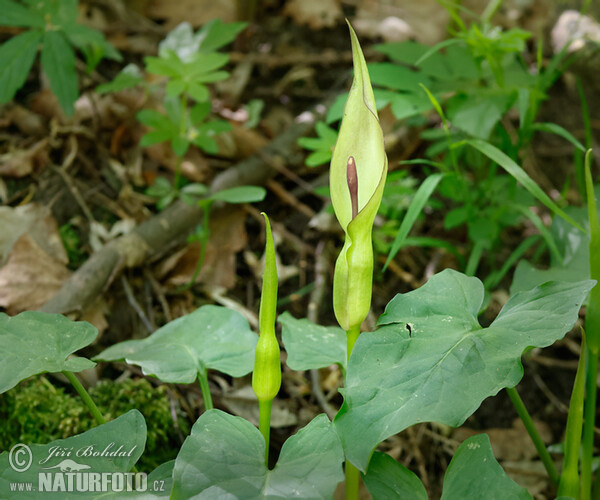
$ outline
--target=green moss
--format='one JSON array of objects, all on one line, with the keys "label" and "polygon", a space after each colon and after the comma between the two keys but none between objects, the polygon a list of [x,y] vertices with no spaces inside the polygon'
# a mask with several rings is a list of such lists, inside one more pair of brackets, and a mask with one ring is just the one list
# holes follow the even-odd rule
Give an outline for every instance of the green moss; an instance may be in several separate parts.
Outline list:
[{"label": "green moss", "polygon": [[[43,376],[30,379],[0,397],[0,421],[5,423],[0,428],[0,450],[6,450],[16,443],[46,443],[59,439],[63,439],[86,431],[95,426],[95,422],[78,396],[65,391],[63,387],[55,387]],[[137,466],[139,470],[150,471],[162,463],[175,457],[183,439],[189,432],[189,423],[183,418],[180,410],[175,410],[177,421],[177,428],[174,422],[166,386],[153,387],[146,379],[128,379],[120,382],[102,381],[88,391],[107,420],[111,420],[131,409],[137,408],[145,417],[148,429],[146,449]]]}]

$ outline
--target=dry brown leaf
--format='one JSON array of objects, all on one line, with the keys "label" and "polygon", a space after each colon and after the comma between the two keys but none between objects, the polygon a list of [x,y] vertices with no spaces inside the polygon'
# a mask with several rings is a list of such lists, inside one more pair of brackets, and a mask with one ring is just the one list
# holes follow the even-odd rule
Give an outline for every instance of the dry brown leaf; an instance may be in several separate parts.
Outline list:
[{"label": "dry brown leaf", "polygon": [[35,143],[26,149],[12,151],[1,156],[0,159],[0,175],[10,177],[23,177],[40,170],[48,164],[48,139],[46,138]]},{"label": "dry brown leaf", "polygon": [[13,124],[24,134],[28,136],[41,136],[46,134],[46,128],[43,119],[37,114],[19,105],[13,105],[8,108],[4,114],[3,118],[9,122],[7,124]]},{"label": "dry brown leaf", "polygon": [[96,342],[99,340],[100,336],[109,326],[107,321],[105,315],[110,312],[109,307],[105,300],[101,297],[98,297],[90,306],[83,310],[82,314],[78,319],[82,321],[87,321],[96,327],[99,333],[95,341]]},{"label": "dry brown leaf", "polygon": [[0,306],[5,307],[9,315],[17,314],[25,310],[32,310],[37,309],[55,295],[71,274],[62,262],[46,253],[29,234],[23,234],[13,246],[7,262],[0,270]]},{"label": "dry brown leaf", "polygon": [[[247,236],[244,225],[245,219],[245,212],[240,209],[232,209],[211,218],[210,229],[210,238],[207,248],[203,267],[196,280],[210,287],[217,287],[229,289],[235,287],[236,277],[235,255],[244,248],[247,240]],[[161,263],[156,274],[162,279],[166,279],[168,284],[174,286],[182,285],[190,281],[196,268],[201,248],[200,244],[196,242],[187,246]]]},{"label": "dry brown leaf", "polygon": [[150,0],[147,5],[145,13],[147,17],[157,20],[165,20],[165,29],[170,30],[182,22],[186,21],[195,27],[200,26],[211,20],[219,18],[222,22],[232,22],[236,20],[236,2],[229,0],[179,0],[175,2],[171,0]]},{"label": "dry brown leaf", "polygon": [[61,263],[68,264],[68,258],[60,237],[57,224],[47,208],[33,203],[12,208],[8,207],[0,207],[0,226],[3,230],[0,234],[0,266],[5,261],[14,245],[21,235],[29,233],[41,249]]},{"label": "dry brown leaf", "polygon": [[293,18],[296,23],[302,25],[307,25],[312,29],[330,28],[335,26],[338,22],[342,20],[343,16],[339,0],[289,0],[284,7],[283,13]]}]

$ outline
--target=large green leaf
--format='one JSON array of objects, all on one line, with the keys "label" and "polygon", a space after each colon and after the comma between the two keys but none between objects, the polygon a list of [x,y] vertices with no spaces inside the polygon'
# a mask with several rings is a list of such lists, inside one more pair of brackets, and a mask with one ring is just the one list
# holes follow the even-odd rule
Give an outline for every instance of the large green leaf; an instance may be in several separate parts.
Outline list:
[{"label": "large green leaf", "polygon": [[487,140],[495,126],[510,107],[514,100],[514,96],[496,92],[483,94],[479,90],[470,94],[460,94],[450,99],[447,105],[448,109],[447,111],[448,117],[453,125],[473,136],[482,139]]},{"label": "large green leaf", "polygon": [[14,96],[18,89],[22,87],[33,64],[37,51],[39,42],[42,37],[42,32],[35,30],[31,30],[11,38],[0,46],[0,103],[5,103],[11,100]]},{"label": "large green leaf", "polygon": [[250,328],[247,321],[240,313],[224,307],[210,305],[206,305],[187,315],[170,322],[145,339],[125,341],[110,347],[98,355],[95,359],[109,361],[124,359],[129,363],[141,366],[144,373],[155,376],[166,382],[175,383],[191,383],[195,381],[199,371],[214,369],[235,377],[244,376],[252,370],[254,359],[254,351],[258,337]]},{"label": "large green leaf", "polygon": [[202,415],[193,426],[191,434],[184,442],[175,463],[172,499],[204,498],[249,500],[260,499],[321,499],[332,498],[335,487],[343,478],[341,465],[344,458],[340,443],[332,424],[324,414],[318,416],[284,443],[277,464],[273,470],[268,470],[264,462],[265,443],[261,434],[252,424],[242,418],[233,416],[218,410],[209,410]]},{"label": "large green leaf", "polygon": [[433,277],[420,289],[395,297],[388,305],[378,324],[382,326],[376,332],[361,334],[355,346],[347,367],[346,388],[342,390],[345,401],[335,421],[348,459],[364,472],[375,445],[417,422],[434,421],[454,426],[459,425],[474,412],[485,398],[494,395],[503,388],[515,386],[522,377],[521,353],[529,346],[545,347],[562,337],[575,324],[582,301],[595,282],[589,280],[573,283],[546,283],[530,291],[518,293],[509,300],[493,323],[487,328],[481,328],[477,319],[484,295],[484,288],[479,279],[446,269]]},{"label": "large green leaf", "polygon": [[371,460],[367,474],[362,476],[364,483],[374,500],[388,500],[394,498],[405,500],[427,500],[428,496],[425,488],[416,475],[387,454],[375,452]]},{"label": "large green leaf", "polygon": [[101,500],[110,499],[120,500],[123,498],[139,500],[153,500],[161,498],[169,498],[171,493],[173,482],[173,471],[175,460],[171,460],[156,467],[147,477],[147,491],[109,492],[100,496]]},{"label": "large green leaf", "polygon": [[488,436],[484,433],[469,438],[462,443],[455,453],[446,472],[443,485],[442,500],[484,499],[488,500],[531,500],[532,498],[528,491],[509,478],[494,457]]},{"label": "large green leaf", "polygon": [[339,327],[332,326],[328,327],[317,325],[306,319],[297,319],[286,312],[279,316],[278,320],[282,326],[282,339],[288,356],[286,363],[292,370],[302,370],[317,369],[329,366],[336,363],[345,369],[347,358],[346,333]]},{"label": "large green leaf", "polygon": [[[144,451],[146,439],[146,426],[143,415],[138,410],[132,410],[110,422],[99,426],[79,435],[45,444],[29,444],[31,463],[26,471],[20,472],[14,470],[10,463],[24,469],[28,459],[28,453],[24,449],[20,454],[7,452],[0,454],[0,498],[59,498],[63,499],[84,496],[88,498],[111,497],[111,492],[84,493],[76,491],[75,474],[129,472]],[[50,478],[53,485],[58,485],[61,479],[65,489],[61,492],[38,491],[42,484],[38,482],[39,475]],[[30,492],[11,492],[11,484],[32,483],[34,490]],[[71,478],[71,488],[69,488],[69,474]],[[116,497],[123,498],[122,493]]]},{"label": "large green leaf", "polygon": [[29,10],[20,4],[10,0],[0,0],[0,26],[8,26],[31,27],[43,28],[45,24],[44,18],[37,13]]},{"label": "large green leaf", "polygon": [[61,315],[29,311],[12,317],[0,312],[0,393],[6,392],[21,381],[33,375],[45,372],[59,372],[64,370],[78,372],[92,367],[96,364],[86,358],[68,356],[90,344],[97,336],[97,328],[86,322],[74,322]]},{"label": "large green leaf", "polygon": [[75,69],[75,53],[63,34],[57,31],[46,31],[44,35],[41,59],[43,69],[48,78],[52,91],[56,96],[62,108],[67,115],[72,115],[74,111],[74,104],[78,96],[78,86],[77,75]]}]

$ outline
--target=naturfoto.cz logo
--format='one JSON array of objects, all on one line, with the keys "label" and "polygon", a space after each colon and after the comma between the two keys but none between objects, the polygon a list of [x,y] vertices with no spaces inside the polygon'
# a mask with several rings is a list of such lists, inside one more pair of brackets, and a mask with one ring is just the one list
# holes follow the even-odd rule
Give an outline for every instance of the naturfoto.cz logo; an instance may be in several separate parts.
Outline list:
[{"label": "naturfoto.cz logo", "polygon": [[[137,446],[125,451],[122,446],[117,447],[115,443],[111,443],[100,450],[92,444],[78,449],[55,446],[48,449],[48,456],[38,461],[37,465],[47,465],[39,470],[37,476],[37,486],[32,482],[16,482],[10,483],[10,491],[15,492],[31,491],[46,492],[115,492],[132,491],[143,492],[148,491],[147,474],[140,472],[131,473],[117,472],[93,472],[91,466],[84,463],[79,459],[87,457],[100,458],[131,457]],[[30,446],[20,443],[11,448],[9,455],[9,463],[14,472],[25,473],[32,466],[33,456]],[[164,481],[154,481],[149,491],[164,491]],[[63,458],[58,463],[51,465],[51,461],[56,458]],[[27,480],[35,477],[30,474]]]}]

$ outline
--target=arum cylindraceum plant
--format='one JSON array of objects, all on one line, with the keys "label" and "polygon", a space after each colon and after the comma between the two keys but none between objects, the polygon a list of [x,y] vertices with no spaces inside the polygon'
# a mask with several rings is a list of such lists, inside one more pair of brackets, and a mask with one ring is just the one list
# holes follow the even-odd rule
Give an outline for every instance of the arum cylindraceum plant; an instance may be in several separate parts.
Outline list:
[{"label": "arum cylindraceum plant", "polygon": [[[260,310],[260,337],[251,331],[247,321],[236,311],[208,304],[161,327],[145,339],[124,341],[101,352],[94,361],[122,361],[140,366],[144,374],[168,383],[189,384],[199,381],[206,411],[198,418],[174,461],[164,463],[148,475],[148,485],[163,484],[163,488],[145,492],[151,498],[329,499],[343,479],[345,466],[347,499],[357,499],[360,478],[374,499],[427,499],[426,489],[416,475],[387,454],[374,451],[382,441],[417,423],[434,422],[459,427],[485,399],[509,387],[551,478],[559,482],[553,464],[514,389],[524,373],[520,358],[526,348],[548,346],[565,335],[576,323],[580,307],[596,282],[591,280],[547,281],[512,295],[493,322],[484,329],[477,320],[485,296],[481,280],[447,269],[430,278],[421,288],[392,298],[373,331],[360,333],[361,324],[370,309],[373,266],[371,231],[386,176],[387,162],[364,59],[354,31],[350,29],[355,73],[331,167],[331,193],[336,213],[346,238],[336,265],[334,281],[334,310],[340,326],[320,326],[284,313],[278,317],[290,370],[311,370],[338,364],[344,375],[343,404],[332,423],[325,414],[318,415],[283,444],[276,462],[269,458],[270,409],[281,383],[279,344],[275,335],[277,276],[269,222],[267,218],[266,261]],[[26,312],[12,318],[0,313],[0,393],[10,389],[26,378],[45,372],[64,372],[98,418],[99,426],[85,433],[52,443],[32,445],[33,464],[48,456],[52,447],[105,447],[119,439],[119,445],[137,451],[122,459],[96,458],[84,461],[95,472],[131,472],[143,450],[146,438],[145,418],[136,409],[107,423],[72,373],[93,367],[95,362],[72,354],[93,342],[98,332],[86,322],[73,322],[60,315]],[[532,499],[531,495],[508,477],[493,456],[488,436],[480,433],[460,444],[444,476],[442,499]],[[254,423],[213,408],[208,369],[239,378],[254,371],[252,384],[258,400],[259,417]],[[581,430],[582,377],[578,376],[572,400],[573,418],[569,418],[560,493],[573,499],[580,495],[577,463],[581,434],[585,450],[589,448],[589,423]],[[10,483],[37,482],[39,466],[20,473],[13,468],[9,451],[0,454],[0,498],[28,498],[26,494],[11,495]],[[588,359],[598,352],[596,316],[588,314]],[[587,480],[585,469],[592,462],[583,460],[581,487],[591,484],[591,467]],[[139,496],[139,492],[121,492],[116,497]],[[591,239],[598,244],[597,218]],[[108,497],[103,493],[88,493],[90,498]],[[597,302],[597,288],[587,303]],[[595,266],[591,277],[599,276]]]}]

